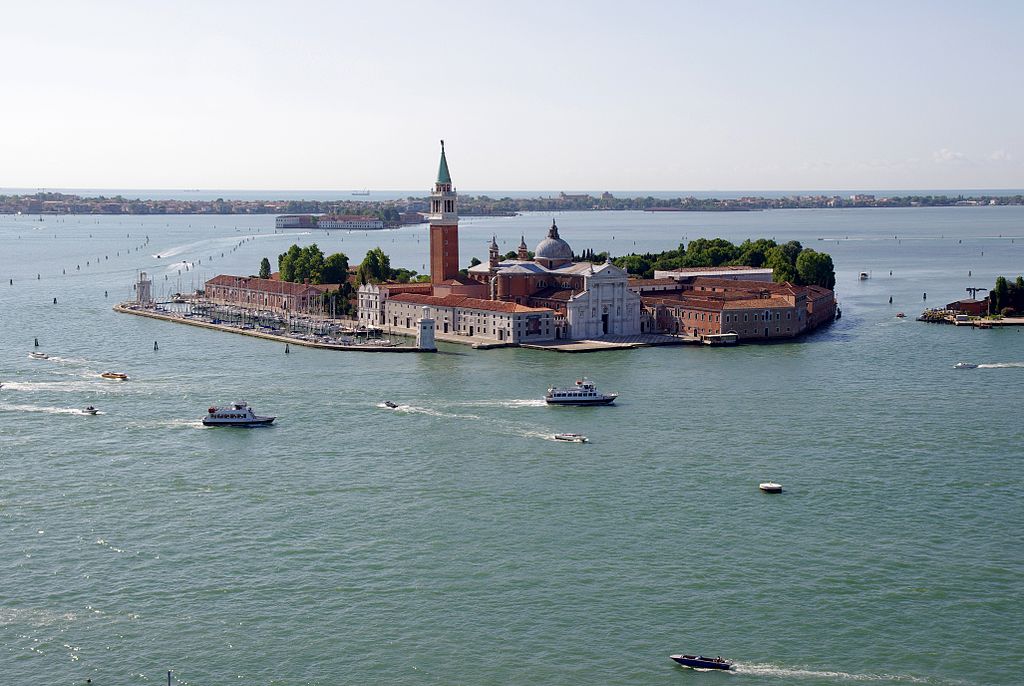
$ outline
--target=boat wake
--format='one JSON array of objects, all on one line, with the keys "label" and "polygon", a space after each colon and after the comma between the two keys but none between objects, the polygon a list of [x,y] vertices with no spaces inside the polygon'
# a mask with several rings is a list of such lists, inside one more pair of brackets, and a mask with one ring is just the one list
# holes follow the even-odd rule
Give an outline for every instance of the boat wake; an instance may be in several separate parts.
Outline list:
[{"label": "boat wake", "polygon": [[403,412],[411,414],[420,414],[443,418],[478,420],[482,418],[477,415],[448,413],[428,408],[402,404],[397,405],[397,407],[392,408],[382,402],[377,404],[377,408],[390,409],[396,412]]},{"label": "boat wake", "polygon": [[467,406],[514,408],[537,407],[541,407],[545,406],[545,401],[540,397],[535,399],[501,399],[491,400],[469,401],[460,404]]},{"label": "boat wake", "polygon": [[0,404],[0,412],[27,412],[53,414],[58,414],[88,416],[89,414],[80,409],[61,407],[53,407],[30,405],[18,405]]},{"label": "boat wake", "polygon": [[177,418],[179,419],[155,420],[146,420],[130,422],[126,427],[132,429],[165,429],[169,428],[174,429],[203,429],[208,428],[203,425],[201,419]]},{"label": "boat wake", "polygon": [[877,674],[871,673],[856,674],[838,671],[816,670],[784,667],[770,664],[745,664],[736,662],[733,667],[733,672],[741,674],[776,677],[789,680],[796,679],[831,679],[839,681],[864,682],[928,683],[927,679],[910,675]]},{"label": "boat wake", "polygon": [[978,364],[978,368],[992,369],[997,368],[1024,368],[1024,362],[1010,362],[1006,363],[998,363]]}]

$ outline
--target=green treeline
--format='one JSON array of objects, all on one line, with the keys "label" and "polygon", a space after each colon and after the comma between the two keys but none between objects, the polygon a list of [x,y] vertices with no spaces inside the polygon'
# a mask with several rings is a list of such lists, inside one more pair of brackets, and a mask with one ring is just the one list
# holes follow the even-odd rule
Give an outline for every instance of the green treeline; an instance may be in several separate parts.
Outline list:
[{"label": "green treeline", "polygon": [[363,261],[357,269],[356,276],[360,285],[368,283],[381,283],[387,281],[405,283],[415,280],[430,280],[423,276],[417,277],[417,271],[403,268],[392,269],[389,256],[384,253],[381,248],[377,247],[368,251]]},{"label": "green treeline", "polygon": [[792,283],[796,285],[816,285],[831,289],[836,285],[833,261],[829,254],[805,248],[797,241],[790,241],[781,245],[770,239],[748,240],[736,245],[722,238],[708,239],[694,239],[688,245],[680,244],[678,248],[660,253],[631,254],[611,259],[615,265],[642,278],[652,278],[655,270],[668,270],[690,267],[746,266],[772,268],[774,281]]},{"label": "green treeline", "polygon": [[1011,283],[1006,277],[1000,276],[996,279],[995,288],[989,293],[989,314],[997,314],[1005,316],[1016,316],[1024,311],[1024,277],[1019,276]]},{"label": "green treeline", "polygon": [[[292,282],[303,282],[307,280],[314,284],[325,284],[344,283],[347,279],[349,263],[348,258],[344,253],[335,253],[326,257],[315,243],[302,249],[295,243],[287,251],[278,256],[278,265],[281,280]],[[261,273],[263,267],[261,263]]]}]

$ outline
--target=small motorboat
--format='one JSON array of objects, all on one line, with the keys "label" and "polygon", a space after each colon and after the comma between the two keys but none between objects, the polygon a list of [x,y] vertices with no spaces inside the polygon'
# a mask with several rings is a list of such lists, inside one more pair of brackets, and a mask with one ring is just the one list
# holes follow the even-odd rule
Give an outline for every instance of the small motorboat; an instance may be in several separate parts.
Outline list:
[{"label": "small motorboat", "polygon": [[772,482],[763,482],[759,484],[759,489],[764,492],[769,493],[781,493],[783,489],[782,485],[778,483]]},{"label": "small motorboat", "polygon": [[554,440],[566,442],[583,443],[587,443],[588,441],[587,437],[581,434],[575,433],[558,433],[553,435]]},{"label": "small motorboat", "polygon": [[128,375],[124,373],[112,372],[105,372],[101,374],[101,377],[106,379],[121,380],[128,380]]},{"label": "small motorboat", "polygon": [[905,313],[901,312],[900,312],[896,314],[896,317],[902,319],[906,317]]},{"label": "small motorboat", "polygon": [[383,404],[387,407],[391,409],[396,409],[398,406],[398,404],[391,401],[385,401]]},{"label": "small motorboat", "polygon": [[979,366],[977,364],[966,362],[959,362],[954,365],[954,369],[975,369]]},{"label": "small motorboat", "polygon": [[49,359],[49,355],[45,353],[39,352],[33,352],[29,353],[29,358],[43,360]]},{"label": "small motorboat", "polygon": [[91,405],[86,407],[82,411],[83,413],[89,415],[95,415],[98,413],[98,409]]},{"label": "small motorboat", "polygon": [[670,659],[682,666],[699,669],[706,669],[729,670],[733,668],[733,663],[726,660],[721,657],[711,658],[699,655],[670,655]]}]

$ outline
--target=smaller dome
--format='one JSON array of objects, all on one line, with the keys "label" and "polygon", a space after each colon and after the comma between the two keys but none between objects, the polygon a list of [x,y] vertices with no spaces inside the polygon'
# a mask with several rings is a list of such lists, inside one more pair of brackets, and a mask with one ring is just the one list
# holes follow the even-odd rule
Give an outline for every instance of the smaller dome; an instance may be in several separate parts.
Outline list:
[{"label": "smaller dome", "polygon": [[559,237],[557,226],[554,221],[547,235],[537,246],[535,250],[535,258],[539,259],[572,261],[573,257],[573,252],[569,244]]}]

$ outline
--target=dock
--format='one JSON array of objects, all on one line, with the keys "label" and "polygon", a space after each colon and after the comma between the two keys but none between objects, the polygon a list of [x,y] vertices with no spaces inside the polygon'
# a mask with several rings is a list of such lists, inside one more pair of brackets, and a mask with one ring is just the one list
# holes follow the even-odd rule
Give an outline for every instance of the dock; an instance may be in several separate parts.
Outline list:
[{"label": "dock", "polygon": [[582,353],[632,349],[646,347],[692,345],[701,343],[700,339],[694,337],[665,335],[661,334],[639,334],[628,336],[608,336],[597,339],[569,340],[557,340],[525,344],[520,344],[520,347],[534,349],[565,353]]},{"label": "dock", "polygon": [[423,349],[413,346],[338,345],[306,340],[301,338],[251,329],[245,329],[224,324],[208,322],[185,317],[181,315],[161,312],[132,303],[121,303],[112,307],[115,312],[139,316],[236,334],[265,339],[288,344],[320,349],[345,351],[397,353],[414,353],[437,352],[433,349]]}]

